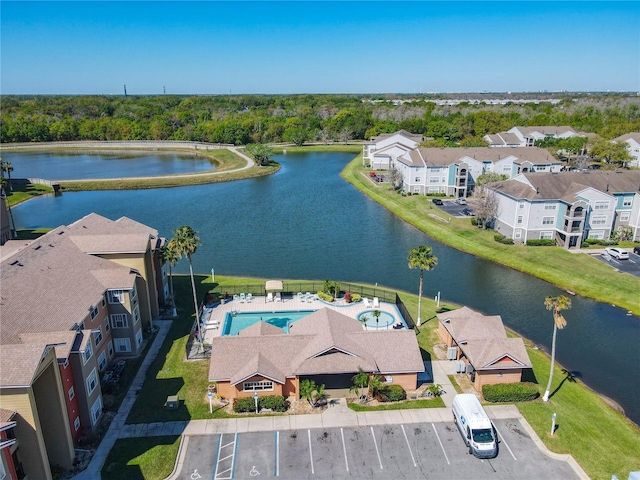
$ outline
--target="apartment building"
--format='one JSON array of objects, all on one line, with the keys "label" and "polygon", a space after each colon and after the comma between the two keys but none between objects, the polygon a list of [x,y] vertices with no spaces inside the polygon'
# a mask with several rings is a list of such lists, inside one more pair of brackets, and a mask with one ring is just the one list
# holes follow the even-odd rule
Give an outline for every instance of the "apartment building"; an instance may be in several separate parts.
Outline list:
[{"label": "apartment building", "polygon": [[490,147],[533,147],[536,141],[548,138],[554,138],[561,139],[579,136],[581,135],[569,126],[532,126],[526,127],[520,126],[516,126],[505,132],[501,132],[496,134],[486,135],[483,137]]},{"label": "apartment building", "polygon": [[620,143],[625,143],[628,151],[632,158],[627,164],[628,167],[633,168],[640,168],[640,132],[633,132],[617,137],[612,141]]},{"label": "apartment building", "polygon": [[363,165],[367,165],[374,170],[388,170],[394,164],[398,157],[418,147],[420,142],[424,141],[424,137],[419,134],[412,134],[404,130],[401,130],[391,134],[382,134],[372,138],[370,141],[363,144]]}]

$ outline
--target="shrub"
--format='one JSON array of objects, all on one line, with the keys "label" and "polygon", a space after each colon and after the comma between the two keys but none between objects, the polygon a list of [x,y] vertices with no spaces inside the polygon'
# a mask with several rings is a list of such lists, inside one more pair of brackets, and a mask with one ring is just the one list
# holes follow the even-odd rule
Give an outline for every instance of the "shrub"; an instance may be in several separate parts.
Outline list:
[{"label": "shrub", "polygon": [[511,402],[530,401],[535,399],[540,395],[536,387],[530,383],[509,383],[507,384],[483,385],[482,392],[485,400],[491,402]]},{"label": "shrub", "polygon": [[504,235],[499,234],[495,234],[493,239],[497,242],[508,245],[513,245],[514,243],[513,239],[505,237]]},{"label": "shrub", "polygon": [[474,216],[473,218],[472,216],[471,221],[472,226],[478,226],[478,221]]},{"label": "shrub", "polygon": [[345,303],[351,303],[352,300],[351,295],[351,294],[348,290],[344,295],[344,299]]},{"label": "shrub", "polygon": [[529,246],[554,246],[556,245],[556,241],[552,239],[529,239],[531,240],[527,240],[526,245]]},{"label": "shrub", "polygon": [[361,295],[356,293],[352,293],[351,296],[351,301],[354,302],[359,302],[361,299]]},{"label": "shrub", "polygon": [[322,300],[328,302],[333,302],[334,298],[333,296],[327,293],[320,291],[318,293],[318,297]]},{"label": "shrub", "polygon": [[233,404],[233,408],[234,412],[239,413],[255,412],[255,405],[253,397],[244,397],[242,398],[238,398],[234,399]]},{"label": "shrub", "polygon": [[598,239],[589,238],[585,240],[584,241],[581,246],[585,247],[586,248],[592,245],[607,246],[619,245],[617,241],[609,241]]},{"label": "shrub", "polygon": [[279,395],[271,395],[260,397],[258,401],[259,409],[265,408],[270,409],[275,412],[285,412],[287,409],[287,405],[284,397]]},{"label": "shrub", "polygon": [[402,386],[398,385],[386,385],[378,389],[376,399],[381,402],[392,402],[404,400],[406,399],[406,393]]}]

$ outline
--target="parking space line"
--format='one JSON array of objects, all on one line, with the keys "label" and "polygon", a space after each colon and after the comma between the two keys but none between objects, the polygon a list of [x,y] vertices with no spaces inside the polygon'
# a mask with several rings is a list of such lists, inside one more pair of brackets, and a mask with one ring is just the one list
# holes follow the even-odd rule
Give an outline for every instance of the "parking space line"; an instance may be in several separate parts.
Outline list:
[{"label": "parking space line", "polygon": [[373,426],[370,427],[374,442],[374,444],[378,458],[380,467],[380,469],[383,469],[381,458],[377,444],[374,431]]},{"label": "parking space line", "polygon": [[232,461],[231,474],[231,478],[233,478],[235,469],[236,461],[236,456],[238,441],[238,434],[236,431],[234,439],[234,449],[233,454],[234,456]]},{"label": "parking space line", "polygon": [[275,433],[275,467],[274,476],[279,476],[279,430],[273,433]]},{"label": "parking space line", "polygon": [[499,436],[502,440],[502,441],[505,445],[509,451],[515,462],[517,460],[515,456],[510,448],[507,443],[503,435],[502,435],[494,424],[494,427]]},{"label": "parking space line", "polygon": [[310,428],[308,431],[309,453],[310,453],[311,469],[312,474],[315,474],[313,460],[312,447],[310,433]]},{"label": "parking space line", "polygon": [[440,438],[438,434],[435,426],[433,422],[432,425],[433,428],[439,443],[444,454],[446,460],[449,465],[451,465],[445,450]]},{"label": "parking space line", "polygon": [[[220,434],[218,446],[218,450],[215,469],[213,476],[213,480],[220,479],[232,479],[235,466],[238,438],[238,434],[236,431],[233,441],[225,444],[222,443],[223,441],[224,434]],[[230,467],[223,470],[219,470],[221,462],[229,459],[232,458]],[[233,447],[233,449],[231,453],[223,457],[221,457],[222,448]],[[229,471],[229,476],[222,476],[223,474],[227,474]]]},{"label": "parking space line", "polygon": [[407,435],[405,430],[404,425],[401,425],[401,428],[403,432],[411,457],[415,468],[417,465],[413,454],[408,440]]},{"label": "parking space line", "polygon": [[344,439],[344,434],[342,426],[340,429],[341,433],[343,447],[343,451],[345,460],[345,464],[347,472],[349,472],[349,468],[347,456],[345,440]]}]

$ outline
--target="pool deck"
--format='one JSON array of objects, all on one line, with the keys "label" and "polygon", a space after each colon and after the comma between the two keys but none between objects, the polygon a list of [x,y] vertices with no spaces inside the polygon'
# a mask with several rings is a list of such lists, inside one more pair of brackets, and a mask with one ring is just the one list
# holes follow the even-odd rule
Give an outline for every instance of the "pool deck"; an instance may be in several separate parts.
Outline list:
[{"label": "pool deck", "polygon": [[[284,298],[279,302],[266,302],[266,297],[262,296],[252,297],[252,302],[233,300],[228,300],[223,304],[219,304],[205,311],[206,318],[205,323],[205,342],[210,343],[212,339],[221,336],[224,325],[224,321],[228,312],[235,311],[243,313],[258,312],[271,312],[317,310],[327,307],[337,311],[356,320],[361,312],[374,310],[374,307],[366,307],[362,301],[350,304],[328,304],[317,299],[306,302],[299,300],[297,296]],[[380,302],[379,310],[391,314],[399,321],[404,322],[395,304]],[[376,329],[368,328],[367,330],[372,332],[386,330],[382,328]],[[391,324],[388,329],[392,329]]]}]

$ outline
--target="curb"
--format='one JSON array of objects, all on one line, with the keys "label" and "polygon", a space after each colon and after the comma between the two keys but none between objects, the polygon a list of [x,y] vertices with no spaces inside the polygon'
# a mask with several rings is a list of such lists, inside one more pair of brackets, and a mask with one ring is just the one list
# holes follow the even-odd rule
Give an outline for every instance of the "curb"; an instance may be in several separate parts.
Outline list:
[{"label": "curb", "polygon": [[185,457],[186,457],[187,448],[189,441],[189,435],[181,435],[181,440],[178,452],[174,466],[174,468],[170,475],[163,480],[174,480],[178,478],[183,466]]}]

